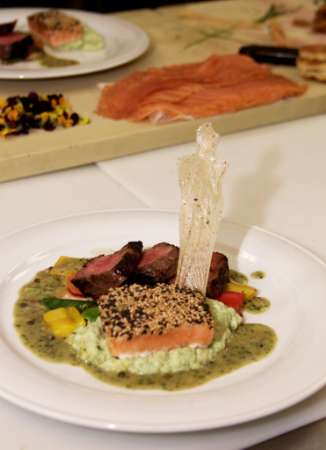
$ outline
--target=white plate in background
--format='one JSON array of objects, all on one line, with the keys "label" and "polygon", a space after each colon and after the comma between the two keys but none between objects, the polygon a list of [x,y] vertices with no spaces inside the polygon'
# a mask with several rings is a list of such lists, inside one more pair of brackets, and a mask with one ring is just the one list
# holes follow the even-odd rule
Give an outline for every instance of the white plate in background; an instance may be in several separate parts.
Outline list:
[{"label": "white plate in background", "polygon": [[[41,66],[37,61],[29,62],[24,61],[11,64],[0,63],[0,79],[40,79],[65,77],[92,73],[116,67],[131,61],[143,54],[147,49],[149,45],[149,39],[147,34],[139,27],[127,21],[107,15],[76,10],[72,10],[64,9],[63,12],[71,15],[92,28],[104,37],[105,47],[103,50],[93,51],[52,52],[53,55],[64,58],[78,60],[80,64],[63,67],[57,67],[49,68]],[[5,22],[17,19],[15,31],[28,31],[26,18],[33,13],[46,10],[46,8],[6,8],[0,9],[0,22]]]}]

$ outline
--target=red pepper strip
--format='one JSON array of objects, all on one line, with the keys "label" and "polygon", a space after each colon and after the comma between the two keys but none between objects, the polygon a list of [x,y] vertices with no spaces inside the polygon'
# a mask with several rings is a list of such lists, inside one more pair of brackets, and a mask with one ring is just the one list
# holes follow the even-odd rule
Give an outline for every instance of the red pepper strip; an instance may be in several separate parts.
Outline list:
[{"label": "red pepper strip", "polygon": [[79,297],[84,297],[84,296],[80,290],[71,282],[71,278],[72,279],[74,275],[69,275],[71,276],[67,276],[67,280],[66,285],[67,290],[73,295]]},{"label": "red pepper strip", "polygon": [[223,292],[218,298],[219,301],[223,302],[226,306],[234,308],[238,313],[241,313],[244,303],[244,294],[241,292]]}]

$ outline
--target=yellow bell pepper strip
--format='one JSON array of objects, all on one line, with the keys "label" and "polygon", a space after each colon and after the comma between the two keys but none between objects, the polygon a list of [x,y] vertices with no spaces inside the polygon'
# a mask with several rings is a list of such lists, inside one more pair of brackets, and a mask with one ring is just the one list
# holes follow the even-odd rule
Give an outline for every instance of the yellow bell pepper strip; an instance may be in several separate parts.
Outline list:
[{"label": "yellow bell pepper strip", "polygon": [[243,284],[236,283],[232,281],[232,282],[227,283],[224,289],[224,291],[231,292],[239,292],[244,294],[244,298],[246,302],[246,300],[250,300],[253,298],[257,295],[257,289],[251,286]]},{"label": "yellow bell pepper strip", "polygon": [[78,270],[82,269],[81,268],[87,260],[84,258],[77,258],[66,256],[60,256],[54,265],[50,270],[51,275],[61,275],[66,277],[75,274]]},{"label": "yellow bell pepper strip", "polygon": [[64,307],[58,308],[48,311],[43,314],[43,319],[46,324],[54,336],[61,337],[67,337],[74,331],[81,326],[85,326],[85,321],[78,309],[73,306],[64,308]]},{"label": "yellow bell pepper strip", "polygon": [[98,318],[99,314],[99,310],[97,304],[94,300],[90,299],[77,300],[73,299],[66,299],[53,297],[44,298],[41,302],[48,310],[53,310],[61,308],[65,308],[73,306],[80,312],[84,319],[88,321],[94,321]]}]

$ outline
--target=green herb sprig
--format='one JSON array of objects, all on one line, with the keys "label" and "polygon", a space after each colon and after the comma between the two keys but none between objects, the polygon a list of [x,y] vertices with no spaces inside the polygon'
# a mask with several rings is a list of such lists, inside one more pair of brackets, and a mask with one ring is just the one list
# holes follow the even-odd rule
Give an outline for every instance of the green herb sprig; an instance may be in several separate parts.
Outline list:
[{"label": "green herb sprig", "polygon": [[262,16],[255,20],[255,23],[261,24],[267,21],[276,17],[295,12],[302,7],[300,6],[299,6],[295,8],[289,9],[281,5],[278,5],[273,3]]},{"label": "green herb sprig", "polygon": [[185,49],[198,45],[210,39],[226,39],[230,38],[232,34],[232,30],[230,29],[223,29],[215,28],[217,29],[205,30],[199,30],[199,34],[200,33],[202,37],[190,43],[185,46]]}]

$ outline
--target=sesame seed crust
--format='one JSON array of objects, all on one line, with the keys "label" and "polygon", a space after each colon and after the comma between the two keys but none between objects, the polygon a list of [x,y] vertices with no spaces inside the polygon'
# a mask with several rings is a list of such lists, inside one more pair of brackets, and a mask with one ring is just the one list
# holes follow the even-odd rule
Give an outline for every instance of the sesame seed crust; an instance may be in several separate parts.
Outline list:
[{"label": "sesame seed crust", "polygon": [[137,284],[127,285],[116,288],[110,288],[107,294],[100,297],[98,301],[101,319],[104,330],[109,337],[129,340],[135,337],[153,335],[162,335],[169,331],[185,325],[207,324],[210,329],[213,329],[213,320],[204,296],[200,292],[191,290],[186,288],[180,288],[173,284],[165,284],[161,283],[153,287],[142,286]]}]

